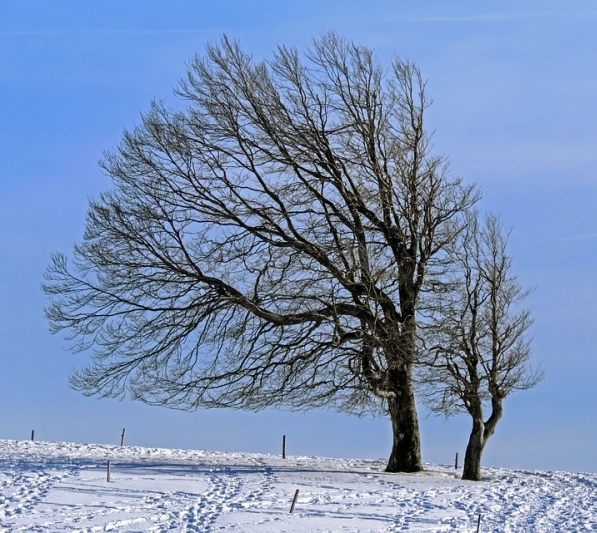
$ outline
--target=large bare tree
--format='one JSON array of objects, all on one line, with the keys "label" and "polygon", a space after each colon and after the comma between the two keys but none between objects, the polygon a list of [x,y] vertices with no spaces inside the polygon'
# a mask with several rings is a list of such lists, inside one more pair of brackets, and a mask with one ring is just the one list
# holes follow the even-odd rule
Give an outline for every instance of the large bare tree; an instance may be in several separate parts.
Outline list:
[{"label": "large bare tree", "polygon": [[523,288],[512,270],[512,259],[507,250],[508,234],[498,216],[489,214],[481,222],[477,213],[471,210],[468,215],[468,223],[459,236],[451,253],[450,269],[453,274],[446,278],[445,293],[437,292],[431,300],[432,320],[422,327],[421,339],[425,349],[421,351],[429,366],[423,376],[427,385],[424,396],[427,404],[433,411],[447,415],[464,411],[472,417],[472,427],[466,451],[462,478],[468,480],[480,480],[482,452],[503,415],[503,401],[512,391],[530,389],[542,379],[542,371],[531,364],[531,340],[527,332],[532,323],[531,311],[520,306],[532,291]]},{"label": "large bare tree", "polygon": [[188,73],[177,89],[177,108],[154,102],[139,126],[125,134],[118,148],[104,157],[103,166],[114,187],[90,203],[83,241],[75,246],[72,268],[64,255],[54,254],[43,289],[52,297],[46,312],[52,331],[66,330],[74,350],[92,349],[91,363],[71,376],[72,386],[86,394],[119,397],[127,394],[143,402],[179,408],[224,407],[255,409],[281,404],[300,410],[326,406],[351,413],[380,412],[390,415],[394,438],[387,471],[421,471],[419,431],[412,379],[415,361],[418,302],[462,224],[462,216],[477,200],[476,188],[448,175],[446,159],[431,154],[430,136],[424,120],[430,100],[417,65],[397,58],[386,71],[370,49],[349,42],[332,33],[316,40],[304,55],[283,46],[268,60],[257,61],[226,36],[190,62]]}]

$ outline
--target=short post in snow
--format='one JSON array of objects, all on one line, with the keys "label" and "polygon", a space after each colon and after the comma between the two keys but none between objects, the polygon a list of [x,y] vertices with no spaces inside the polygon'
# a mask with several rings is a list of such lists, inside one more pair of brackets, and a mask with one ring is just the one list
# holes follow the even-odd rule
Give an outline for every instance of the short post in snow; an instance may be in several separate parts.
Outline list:
[{"label": "short post in snow", "polygon": [[286,459],[286,435],[283,435],[282,444],[282,458],[285,459]]},{"label": "short post in snow", "polygon": [[458,469],[458,452],[456,452],[455,461],[455,469]]},{"label": "short post in snow", "polygon": [[33,441],[34,441],[34,433],[35,433],[33,429],[31,432],[31,436],[30,440]]},{"label": "short post in snow", "polygon": [[291,505],[290,512],[291,513],[293,513],[296,503],[299,493],[299,489],[296,489],[296,491]]},{"label": "short post in snow", "polygon": [[478,533],[480,532],[481,518],[481,514],[478,515],[478,520],[476,533]]},{"label": "short post in snow", "polygon": [[120,446],[123,447],[124,445],[125,438],[126,428],[123,428],[121,436],[121,441]]},{"label": "short post in snow", "polygon": [[106,478],[108,483],[110,482],[111,466],[111,462],[109,459],[107,466],[107,478]]}]

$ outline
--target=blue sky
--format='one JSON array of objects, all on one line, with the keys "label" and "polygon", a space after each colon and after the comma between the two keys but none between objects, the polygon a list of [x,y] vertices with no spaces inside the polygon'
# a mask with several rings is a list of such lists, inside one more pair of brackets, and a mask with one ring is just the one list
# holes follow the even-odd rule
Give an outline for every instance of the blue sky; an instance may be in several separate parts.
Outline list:
[{"label": "blue sky", "polygon": [[[279,43],[301,46],[330,29],[376,49],[383,62],[397,55],[415,60],[422,68],[435,102],[429,113],[437,151],[450,157],[452,172],[480,185],[485,194],[482,207],[498,212],[513,229],[511,245],[516,270],[524,284],[538,286],[530,302],[534,312],[534,353],[546,371],[546,379],[534,390],[515,394],[505,403],[505,416],[485,452],[485,465],[530,469],[597,471],[597,360],[595,347],[597,238],[597,5],[592,1],[391,1],[381,0],[195,1],[105,0],[101,2],[0,0],[0,358],[0,438],[26,439],[34,428],[38,439],[117,443],[124,426],[130,444],[278,453],[282,434],[288,435],[288,453],[331,456],[388,457],[390,446],[390,425],[385,419],[358,419],[323,411],[313,413],[204,411],[188,414],[133,403],[85,398],[67,387],[69,370],[85,361],[85,356],[69,354],[61,337],[50,335],[41,313],[46,301],[38,288],[52,250],[68,251],[81,236],[88,199],[111,185],[96,165],[103,151],[116,146],[124,129],[133,126],[153,98],[170,100],[172,88],[185,71],[185,60],[225,32],[238,39],[257,56],[265,56]],[[450,463],[458,450],[463,455],[470,423],[466,417],[445,420],[427,416],[422,421],[423,457],[426,462]]]}]

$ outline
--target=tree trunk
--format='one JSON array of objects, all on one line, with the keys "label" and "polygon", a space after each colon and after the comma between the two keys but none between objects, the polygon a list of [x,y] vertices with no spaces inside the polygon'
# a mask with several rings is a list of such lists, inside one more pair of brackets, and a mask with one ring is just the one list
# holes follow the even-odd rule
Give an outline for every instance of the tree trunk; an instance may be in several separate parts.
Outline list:
[{"label": "tree trunk", "polygon": [[465,480],[479,481],[481,478],[481,460],[486,441],[484,437],[485,429],[485,425],[482,418],[473,420],[473,425],[466,450],[463,471],[462,479]]},{"label": "tree trunk", "polygon": [[501,397],[494,396],[492,399],[492,414],[486,422],[483,421],[483,410],[479,401],[475,409],[473,416],[473,425],[466,451],[462,479],[465,480],[480,481],[481,477],[481,461],[483,451],[488,440],[494,434],[497,424],[502,416],[503,410]]},{"label": "tree trunk", "polygon": [[420,449],[420,438],[417,414],[411,372],[407,371],[396,372],[392,379],[397,396],[388,401],[393,434],[393,444],[391,454],[385,472],[418,472],[423,470]]}]

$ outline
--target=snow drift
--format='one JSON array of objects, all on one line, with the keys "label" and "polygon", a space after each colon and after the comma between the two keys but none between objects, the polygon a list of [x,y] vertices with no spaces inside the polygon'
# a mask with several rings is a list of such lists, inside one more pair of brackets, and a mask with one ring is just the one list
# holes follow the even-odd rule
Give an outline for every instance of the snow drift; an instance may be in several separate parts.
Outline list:
[{"label": "snow drift", "polygon": [[[461,481],[453,467],[426,465],[426,472],[415,474],[388,474],[383,472],[385,461],[307,457],[280,458],[276,456],[241,453],[228,453],[65,443],[0,440],[0,532],[41,531],[205,532],[224,531],[250,533],[310,532],[475,532],[481,514],[481,532],[577,532],[597,530],[597,475],[556,472],[532,472],[484,469],[484,480],[476,483]],[[294,513],[289,512],[296,488],[299,494]],[[106,481],[108,460],[112,465],[110,483]]]}]

